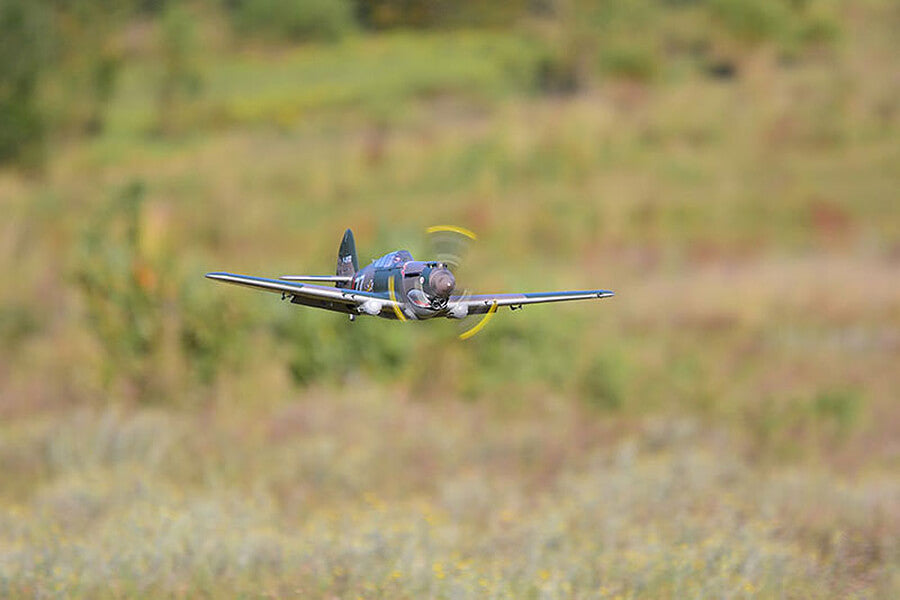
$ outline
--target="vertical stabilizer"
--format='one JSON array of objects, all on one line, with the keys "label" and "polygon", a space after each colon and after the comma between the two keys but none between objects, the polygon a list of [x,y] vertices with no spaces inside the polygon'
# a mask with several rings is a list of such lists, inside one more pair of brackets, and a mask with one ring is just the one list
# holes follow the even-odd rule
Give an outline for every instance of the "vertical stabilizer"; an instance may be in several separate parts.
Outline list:
[{"label": "vertical stabilizer", "polygon": [[338,253],[336,275],[341,276],[352,277],[358,270],[358,261],[354,237],[351,230],[347,229],[344,234]]}]

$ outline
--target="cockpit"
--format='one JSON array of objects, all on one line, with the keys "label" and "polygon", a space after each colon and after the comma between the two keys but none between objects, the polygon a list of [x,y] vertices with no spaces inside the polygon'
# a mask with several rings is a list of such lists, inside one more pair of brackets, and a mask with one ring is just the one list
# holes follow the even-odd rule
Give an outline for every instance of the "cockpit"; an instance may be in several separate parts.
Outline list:
[{"label": "cockpit", "polygon": [[373,264],[376,269],[384,269],[396,267],[406,262],[414,260],[411,253],[405,250],[398,250],[387,254],[373,261]]}]

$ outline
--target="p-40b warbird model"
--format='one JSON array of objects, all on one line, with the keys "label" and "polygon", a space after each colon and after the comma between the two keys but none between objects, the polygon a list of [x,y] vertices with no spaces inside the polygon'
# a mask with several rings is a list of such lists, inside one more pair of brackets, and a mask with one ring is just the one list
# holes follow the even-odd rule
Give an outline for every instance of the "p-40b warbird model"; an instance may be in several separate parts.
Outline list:
[{"label": "p-40b warbird model", "polygon": [[[446,261],[416,261],[407,250],[399,250],[386,254],[360,270],[352,231],[348,229],[345,233],[339,249],[335,276],[315,276],[289,275],[274,279],[219,272],[206,273],[206,278],[278,293],[293,303],[349,314],[351,321],[358,315],[368,315],[399,320],[422,320],[440,317],[459,319],[478,314],[486,315],[477,325],[459,336],[465,339],[480,330],[499,307],[508,306],[514,310],[527,304],[605,298],[615,295],[611,290],[566,291],[510,294],[454,295],[456,280]],[[474,239],[474,234],[461,228],[444,226],[429,231],[450,230]]]}]

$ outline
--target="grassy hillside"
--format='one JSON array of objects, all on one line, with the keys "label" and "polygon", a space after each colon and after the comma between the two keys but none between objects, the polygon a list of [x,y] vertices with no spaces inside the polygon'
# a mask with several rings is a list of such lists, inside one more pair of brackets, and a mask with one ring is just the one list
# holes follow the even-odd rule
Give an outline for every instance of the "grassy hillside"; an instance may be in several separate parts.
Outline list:
[{"label": "grassy hillside", "polygon": [[[695,3],[641,20],[652,24],[632,37],[609,28],[588,51],[592,73],[571,90],[546,83],[566,71],[568,47],[583,47],[577,25],[556,33],[533,23],[500,30],[354,33],[338,42],[292,46],[221,40],[215,15],[197,12],[196,88],[159,113],[160,52],[141,23],[121,34],[129,49],[101,132],[88,138],[53,128],[43,172],[0,171],[0,267],[8,279],[0,294],[0,597],[265,596],[314,597],[894,597],[900,588],[900,492],[897,439],[900,342],[900,212],[900,83],[896,76],[898,10],[889,2],[816,4],[839,27],[827,43],[723,35],[736,2],[717,2],[713,28]],[[314,311],[202,279],[210,269],[258,274],[331,273],[343,228],[353,227],[363,263],[399,246],[426,255],[425,226],[456,223],[480,234],[457,280],[480,292],[601,287],[617,290],[613,300],[503,312],[472,341],[459,342],[455,323],[404,324]],[[48,96],[46,111],[61,124],[60,97]]]}]

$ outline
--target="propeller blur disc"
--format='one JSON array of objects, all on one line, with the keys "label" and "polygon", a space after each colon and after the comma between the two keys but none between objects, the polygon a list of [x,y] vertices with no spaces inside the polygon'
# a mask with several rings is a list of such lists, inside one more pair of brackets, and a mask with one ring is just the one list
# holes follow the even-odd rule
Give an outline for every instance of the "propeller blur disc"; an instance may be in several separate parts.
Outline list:
[{"label": "propeller blur disc", "polygon": [[[449,266],[454,272],[462,266],[471,244],[479,238],[473,231],[463,227],[452,225],[436,225],[427,228],[426,233],[429,237],[430,257]],[[466,313],[458,317],[463,330],[459,335],[459,339],[464,340],[470,339],[484,328],[496,312],[498,307],[495,303],[477,322],[474,326],[468,326],[466,322],[473,318]],[[457,298],[464,299],[471,295],[468,288],[464,288]],[[451,313],[456,309],[451,304],[450,309]]]}]

